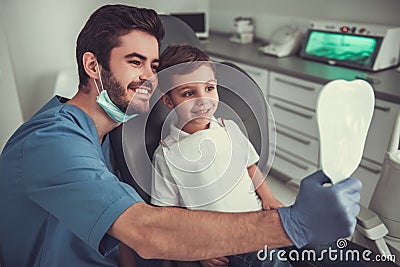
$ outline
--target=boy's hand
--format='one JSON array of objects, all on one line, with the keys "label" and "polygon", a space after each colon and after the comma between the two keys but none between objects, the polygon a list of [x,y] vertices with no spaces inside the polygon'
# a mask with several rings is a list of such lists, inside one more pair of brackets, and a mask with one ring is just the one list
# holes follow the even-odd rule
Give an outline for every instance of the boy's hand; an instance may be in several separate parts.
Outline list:
[{"label": "boy's hand", "polygon": [[267,197],[262,199],[262,204],[263,210],[271,210],[278,209],[280,207],[284,207],[284,204],[278,200],[273,196],[269,196]]},{"label": "boy's hand", "polygon": [[229,259],[225,257],[220,257],[216,258],[210,259],[200,261],[201,265],[204,267],[208,267],[223,266],[228,267]]}]

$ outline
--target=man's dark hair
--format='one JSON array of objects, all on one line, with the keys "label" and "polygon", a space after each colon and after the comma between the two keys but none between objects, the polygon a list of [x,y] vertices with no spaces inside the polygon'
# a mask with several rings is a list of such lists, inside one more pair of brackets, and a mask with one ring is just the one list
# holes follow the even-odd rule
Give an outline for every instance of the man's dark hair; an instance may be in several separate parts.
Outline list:
[{"label": "man's dark hair", "polygon": [[99,63],[104,68],[109,71],[109,63],[110,53],[112,49],[120,45],[120,37],[127,34],[133,30],[139,30],[148,33],[156,38],[159,44],[164,36],[164,29],[161,21],[156,12],[152,9],[140,8],[123,5],[105,5],[96,10],[89,18],[79,35],[77,39],[76,50],[76,57],[78,66],[79,78],[79,88],[88,84],[88,77],[84,68],[82,58],[84,53],[91,52],[95,55]]}]

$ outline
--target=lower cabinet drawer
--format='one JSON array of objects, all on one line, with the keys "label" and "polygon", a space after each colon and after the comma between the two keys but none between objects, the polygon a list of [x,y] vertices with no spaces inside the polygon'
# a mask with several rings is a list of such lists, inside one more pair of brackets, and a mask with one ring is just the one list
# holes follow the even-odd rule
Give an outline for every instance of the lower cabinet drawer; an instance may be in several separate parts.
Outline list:
[{"label": "lower cabinet drawer", "polygon": [[377,99],[375,102],[375,107],[373,116],[371,124],[369,130],[364,151],[364,155],[368,158],[378,163],[382,164],[384,160],[385,154],[387,150],[393,127],[396,116],[399,109],[400,105]]},{"label": "lower cabinet drawer", "polygon": [[290,102],[298,104],[298,105],[308,107],[314,110],[316,105],[316,103],[320,90],[324,85],[320,84],[278,73],[272,72],[270,74],[269,94],[272,96],[289,101]]},{"label": "lower cabinet drawer", "polygon": [[275,153],[275,157],[272,166],[271,171],[279,178],[286,181],[292,180],[299,181],[303,178],[316,171],[319,168],[315,165],[305,161],[281,149],[277,148]]},{"label": "lower cabinet drawer", "polygon": [[381,174],[381,166],[375,163],[370,162],[368,159],[363,158],[359,166],[356,170],[352,176],[353,177],[357,178],[361,181],[363,186],[360,192],[361,197],[360,204],[365,207],[368,207],[374,191]]},{"label": "lower cabinet drawer", "polygon": [[317,124],[316,116],[315,112],[281,101],[273,98],[269,98],[269,103],[276,123],[278,123],[295,130],[299,131],[316,138],[319,139],[319,134]]},{"label": "lower cabinet drawer", "polygon": [[301,134],[291,130],[278,124],[276,124],[277,141],[276,146],[281,149],[288,151],[317,166],[319,165],[319,142],[311,137],[305,136]]}]

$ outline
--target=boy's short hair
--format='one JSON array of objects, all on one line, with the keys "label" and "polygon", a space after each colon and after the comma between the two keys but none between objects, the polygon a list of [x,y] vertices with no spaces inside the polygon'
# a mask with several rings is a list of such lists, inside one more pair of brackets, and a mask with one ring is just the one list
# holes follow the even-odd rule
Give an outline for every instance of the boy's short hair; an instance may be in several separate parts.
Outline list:
[{"label": "boy's short hair", "polygon": [[[182,43],[180,44],[173,44],[168,46],[164,51],[160,57],[160,64],[157,72],[163,71],[161,76],[165,78],[159,83],[165,83],[160,86],[160,90],[165,93],[167,93],[173,88],[170,78],[172,78],[172,75],[182,75],[190,73],[197,69],[200,65],[206,64],[210,66],[215,74],[215,69],[213,64],[209,56],[199,48],[189,45],[191,44]],[[176,67],[169,68],[173,66]]]},{"label": "boy's short hair", "polygon": [[190,62],[203,61],[210,61],[209,56],[204,52],[198,48],[185,43],[180,44],[173,44],[168,46],[164,51],[160,57],[159,71],[178,64]]}]

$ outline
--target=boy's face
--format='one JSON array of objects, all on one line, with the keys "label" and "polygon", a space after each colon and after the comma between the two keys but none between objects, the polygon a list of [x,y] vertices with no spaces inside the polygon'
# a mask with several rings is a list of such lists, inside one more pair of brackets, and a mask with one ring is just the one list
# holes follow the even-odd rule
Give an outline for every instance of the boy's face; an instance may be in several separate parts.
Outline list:
[{"label": "boy's face", "polygon": [[163,96],[163,101],[165,105],[171,109],[175,109],[177,113],[180,125],[183,126],[183,130],[192,133],[196,131],[208,128],[210,121],[210,119],[214,114],[217,108],[219,99],[217,89],[217,84],[213,70],[209,65],[202,65],[191,73],[183,75],[173,75],[172,80],[173,84],[179,85]]}]

